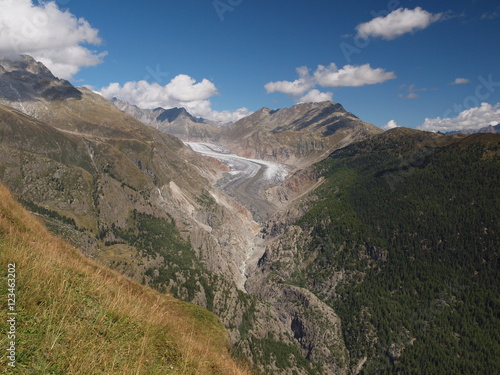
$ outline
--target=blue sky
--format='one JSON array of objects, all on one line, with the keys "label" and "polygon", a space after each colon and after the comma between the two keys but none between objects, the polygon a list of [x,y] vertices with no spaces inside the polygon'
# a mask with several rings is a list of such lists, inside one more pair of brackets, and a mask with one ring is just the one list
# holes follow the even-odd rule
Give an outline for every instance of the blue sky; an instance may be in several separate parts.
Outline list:
[{"label": "blue sky", "polygon": [[[35,0],[34,5],[43,8],[49,20],[47,27],[58,24],[51,17],[59,17],[61,34],[79,34],[67,48],[66,61],[59,61],[62,47],[47,43],[46,48],[19,42],[16,50],[21,53],[31,53],[77,85],[89,85],[107,95],[115,94],[143,107],[184,105],[196,115],[221,119],[233,119],[262,107],[277,108],[290,106],[299,101],[331,98],[362,119],[379,126],[390,124],[417,128],[426,123],[429,130],[458,128],[500,121],[500,3],[491,0],[419,1],[413,0],[357,1],[231,0],[133,1],[59,0],[55,4],[62,15]],[[27,14],[39,36],[45,33],[43,17]],[[34,11],[12,7],[12,16]],[[75,47],[80,48],[71,59]],[[14,0],[0,0],[8,4]]]}]

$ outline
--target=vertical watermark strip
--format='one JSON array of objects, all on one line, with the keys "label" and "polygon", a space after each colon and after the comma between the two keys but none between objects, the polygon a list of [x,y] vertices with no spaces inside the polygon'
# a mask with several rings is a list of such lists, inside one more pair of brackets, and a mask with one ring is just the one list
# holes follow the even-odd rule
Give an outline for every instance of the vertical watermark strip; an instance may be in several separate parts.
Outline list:
[{"label": "vertical watermark strip", "polygon": [[7,269],[7,284],[8,288],[7,301],[7,312],[6,316],[7,324],[7,349],[6,347],[7,367],[16,368],[16,320],[17,316],[16,305],[16,263],[9,263]]}]

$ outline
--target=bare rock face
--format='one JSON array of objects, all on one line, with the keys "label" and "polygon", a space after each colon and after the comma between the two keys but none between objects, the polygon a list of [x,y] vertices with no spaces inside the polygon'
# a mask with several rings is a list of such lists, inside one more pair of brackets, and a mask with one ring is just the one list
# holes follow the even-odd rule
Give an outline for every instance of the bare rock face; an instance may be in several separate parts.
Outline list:
[{"label": "bare rock face", "polygon": [[[281,207],[281,212],[286,207],[290,206],[293,202],[319,186],[323,181],[323,179],[318,177],[316,173],[310,168],[306,168],[304,169],[299,169],[291,172],[282,184],[271,186],[265,189],[262,193],[269,202],[273,203],[276,207]],[[294,217],[299,217],[297,213]]]},{"label": "bare rock face", "polygon": [[22,72],[29,73],[40,78],[45,78],[54,80],[58,80],[45,65],[37,61],[30,56],[26,55],[22,55],[17,59],[9,59],[0,57],[0,64],[2,65],[4,72]]},{"label": "bare rock face", "polygon": [[[299,270],[306,267],[313,259],[306,259],[302,250],[308,243],[308,234],[293,223],[304,214],[310,198],[306,193],[314,189],[322,183],[312,170],[295,171],[283,184],[267,189],[266,194],[280,208],[262,228],[256,256],[248,263],[248,279],[246,283],[246,291],[261,298],[276,317],[275,323],[271,326],[280,328],[283,341],[298,348],[301,357],[312,363],[314,373],[329,374],[349,374],[349,354],[345,346],[341,328],[341,322],[335,311],[310,291],[300,286],[301,280],[295,278]],[[270,324],[265,327],[269,330]],[[279,373],[286,374],[275,369]]]},{"label": "bare rock face", "polygon": [[[316,371],[323,374],[347,374],[349,366],[349,355],[343,340],[340,320],[334,310],[308,290],[285,282],[293,278],[296,267],[300,267],[308,261],[301,258],[300,247],[307,235],[301,232],[299,227],[292,226],[283,231],[279,230],[272,235],[266,243],[264,253],[256,264],[252,265],[249,278],[246,284],[246,288],[250,294],[260,297],[276,315],[277,321],[271,326],[278,327],[285,332],[284,337],[289,337],[289,343],[298,347],[302,357],[313,364],[317,364]],[[271,220],[268,226],[273,227]],[[270,326],[265,326],[268,332]]]}]

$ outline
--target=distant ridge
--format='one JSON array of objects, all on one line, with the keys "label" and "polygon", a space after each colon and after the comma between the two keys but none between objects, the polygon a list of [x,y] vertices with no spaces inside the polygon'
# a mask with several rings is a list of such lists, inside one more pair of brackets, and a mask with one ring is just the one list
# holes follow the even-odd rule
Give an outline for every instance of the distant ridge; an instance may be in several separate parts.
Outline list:
[{"label": "distant ridge", "polygon": [[220,132],[220,128],[208,121],[202,118],[197,118],[193,116],[184,108],[177,108],[165,109],[160,107],[153,109],[142,109],[137,106],[113,97],[112,101],[117,108],[140,121],[146,125],[151,126],[165,133],[176,136],[184,141],[202,141],[210,140],[217,136]]},{"label": "distant ridge", "polygon": [[472,129],[460,130],[447,132],[444,134],[450,134],[448,135],[457,134],[464,134],[469,135],[477,133],[483,133],[500,134],[500,124],[496,124],[498,125],[491,125],[478,129]]}]

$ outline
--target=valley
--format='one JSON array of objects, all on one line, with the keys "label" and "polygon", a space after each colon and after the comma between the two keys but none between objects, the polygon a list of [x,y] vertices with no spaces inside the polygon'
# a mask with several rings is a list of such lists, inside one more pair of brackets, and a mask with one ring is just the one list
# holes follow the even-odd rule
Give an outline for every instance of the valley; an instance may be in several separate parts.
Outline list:
[{"label": "valley", "polygon": [[[251,212],[254,220],[260,225],[259,234],[264,225],[278,209],[274,204],[264,198],[262,194],[263,189],[280,184],[284,181],[290,169],[289,167],[276,163],[263,160],[245,158],[231,153],[222,147],[214,144],[193,142],[183,142],[196,153],[219,160],[228,166],[229,170],[216,182],[216,186],[233,197]],[[239,287],[246,292],[245,284],[248,277],[249,262],[255,263],[262,256],[264,247],[261,237],[257,234],[249,237],[249,247],[245,250],[244,259],[239,269],[242,277]]]},{"label": "valley", "polygon": [[[44,65],[25,55],[20,61],[0,60],[0,182],[55,235],[63,238],[98,265],[99,273],[117,272],[121,278],[153,288],[175,305],[178,299],[201,318],[217,320],[217,339],[256,374],[299,375],[430,373],[496,373],[500,372],[499,259],[500,134],[447,135],[402,128],[385,131],[363,121],[335,102],[303,103],[276,110],[265,108],[223,127],[192,116],[184,109],[143,109],[118,100],[110,101],[88,89],[73,87],[69,82],[56,78]],[[209,353],[216,373],[241,373],[236,364]],[[21,219],[9,219],[9,227],[24,228]],[[5,229],[0,231],[0,246],[8,240]],[[207,366],[196,363],[203,373],[211,373]],[[68,266],[67,276],[80,268]],[[120,277],[113,288],[120,290]]]}]

